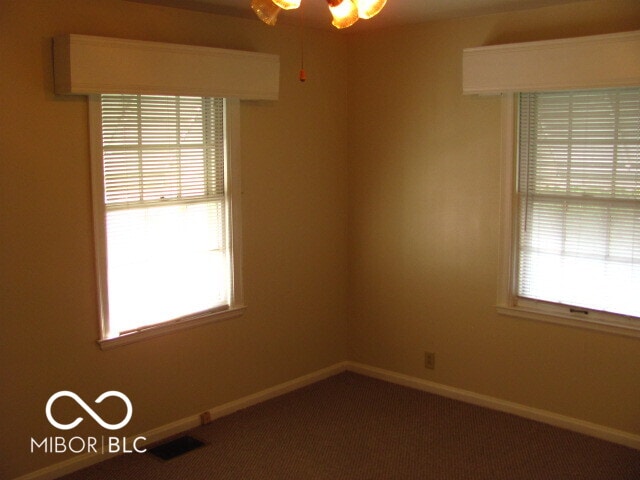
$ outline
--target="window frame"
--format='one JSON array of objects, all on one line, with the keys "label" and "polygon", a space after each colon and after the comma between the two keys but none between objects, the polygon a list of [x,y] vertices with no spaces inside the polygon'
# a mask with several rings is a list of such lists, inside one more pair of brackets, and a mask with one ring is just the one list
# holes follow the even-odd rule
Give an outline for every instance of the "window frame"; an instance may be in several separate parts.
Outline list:
[{"label": "window frame", "polygon": [[230,260],[231,289],[229,305],[189,315],[172,320],[142,327],[133,331],[113,337],[108,337],[108,315],[106,213],[104,194],[104,178],[102,132],[102,113],[100,95],[89,95],[88,100],[93,214],[94,232],[94,242],[100,325],[100,337],[97,342],[103,350],[140,341],[149,338],[210,323],[238,317],[245,311],[242,281],[241,187],[240,168],[240,100],[236,98],[224,98],[225,126],[224,130],[225,144],[225,188],[227,196],[227,206],[228,240]]},{"label": "window frame", "polygon": [[498,313],[521,318],[633,337],[640,337],[640,318],[583,308],[570,310],[569,306],[544,301],[521,298],[517,294],[518,258],[518,209],[517,181],[518,167],[518,93],[503,93],[501,101],[502,140],[501,153],[502,158],[501,165],[500,246],[497,309]]}]

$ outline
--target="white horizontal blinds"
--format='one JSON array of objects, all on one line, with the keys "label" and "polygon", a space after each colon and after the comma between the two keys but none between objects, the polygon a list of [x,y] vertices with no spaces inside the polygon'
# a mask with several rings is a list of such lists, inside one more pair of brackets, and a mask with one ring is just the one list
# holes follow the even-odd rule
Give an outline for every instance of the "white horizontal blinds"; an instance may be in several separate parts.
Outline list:
[{"label": "white horizontal blinds", "polygon": [[226,237],[224,109],[224,99],[186,97],[126,95],[101,95],[107,242],[109,329],[111,335],[179,318],[228,304],[230,275]]},{"label": "white horizontal blinds", "polygon": [[522,94],[520,98],[519,179],[520,209],[520,232],[518,296],[640,317],[640,88]]},{"label": "white horizontal blinds", "polygon": [[110,205],[182,199],[192,201],[214,193],[224,194],[224,162],[209,161],[218,153],[223,158],[224,148],[222,99],[205,98],[127,95],[102,95],[103,119],[103,141],[106,203]]}]

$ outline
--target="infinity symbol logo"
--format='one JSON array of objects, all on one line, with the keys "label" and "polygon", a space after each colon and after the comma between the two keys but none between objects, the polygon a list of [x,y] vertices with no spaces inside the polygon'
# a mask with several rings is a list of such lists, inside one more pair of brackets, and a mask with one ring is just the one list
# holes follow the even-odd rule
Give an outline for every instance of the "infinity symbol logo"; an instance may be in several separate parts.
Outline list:
[{"label": "infinity symbol logo", "polygon": [[54,402],[61,397],[68,397],[73,399],[81,407],[99,424],[104,428],[110,430],[116,430],[122,428],[130,421],[132,414],[132,405],[127,396],[120,392],[116,391],[107,391],[100,395],[95,401],[98,405],[105,399],[111,397],[117,397],[124,401],[127,408],[127,413],[124,419],[120,422],[116,424],[110,424],[106,422],[74,392],[68,391],[59,391],[50,397],[46,405],[46,416],[50,423],[55,427],[61,430],[69,430],[74,428],[83,421],[83,417],[79,417],[69,424],[61,424],[54,419],[51,413],[51,409]]}]

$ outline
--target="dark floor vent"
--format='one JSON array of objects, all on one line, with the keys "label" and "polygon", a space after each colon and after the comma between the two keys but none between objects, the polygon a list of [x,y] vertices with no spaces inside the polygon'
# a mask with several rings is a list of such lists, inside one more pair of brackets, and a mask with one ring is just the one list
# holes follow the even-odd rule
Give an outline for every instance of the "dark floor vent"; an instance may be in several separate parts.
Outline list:
[{"label": "dark floor vent", "polygon": [[205,445],[205,443],[197,439],[190,436],[182,436],[149,449],[148,452],[164,460],[169,460]]}]

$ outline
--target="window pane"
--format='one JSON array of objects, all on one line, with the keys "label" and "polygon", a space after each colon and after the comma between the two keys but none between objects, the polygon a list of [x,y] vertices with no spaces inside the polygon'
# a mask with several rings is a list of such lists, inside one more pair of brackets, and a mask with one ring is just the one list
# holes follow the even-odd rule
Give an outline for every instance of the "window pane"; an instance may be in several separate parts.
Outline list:
[{"label": "window pane", "polygon": [[105,198],[106,204],[164,201],[174,199],[203,197],[213,193],[221,194],[224,190],[224,132],[222,100],[191,97],[171,97],[124,95],[102,95]]},{"label": "window pane", "polygon": [[116,333],[142,326],[162,322],[227,304],[229,292],[229,280],[223,224],[224,214],[222,201],[206,203],[118,210],[107,214],[108,248],[108,280],[110,328]]},{"label": "window pane", "polygon": [[227,240],[226,196],[224,188],[225,155],[224,146],[224,105],[222,99],[181,97],[124,95],[102,95],[103,126],[103,151],[107,248],[108,324],[109,336],[116,336],[122,332],[179,318],[228,304],[230,300],[230,264]]},{"label": "window pane", "polygon": [[579,92],[558,92],[521,94],[520,117],[520,170],[519,181],[520,209],[520,234],[518,296],[640,317],[640,240],[640,88]]}]

